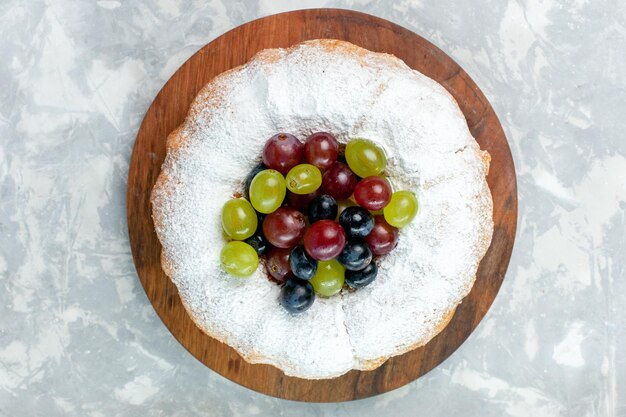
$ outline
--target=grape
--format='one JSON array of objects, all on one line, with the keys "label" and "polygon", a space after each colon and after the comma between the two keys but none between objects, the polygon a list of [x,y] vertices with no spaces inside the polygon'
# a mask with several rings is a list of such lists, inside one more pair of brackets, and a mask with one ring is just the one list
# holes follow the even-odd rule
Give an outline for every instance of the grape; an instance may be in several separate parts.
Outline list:
[{"label": "grape", "polygon": [[374,221],[372,215],[366,209],[356,206],[348,207],[343,211],[339,217],[339,223],[345,230],[348,237],[366,237],[372,230],[374,226]]},{"label": "grape", "polygon": [[281,248],[291,248],[296,245],[303,236],[305,231],[305,219],[303,214],[296,210],[290,207],[280,207],[274,212],[267,215],[263,223],[263,231],[268,241],[274,246]]},{"label": "grape", "polygon": [[310,282],[316,294],[325,297],[329,297],[338,293],[342,289],[345,278],[345,268],[335,259],[328,261],[323,261],[319,262],[317,271]]},{"label": "grape", "polygon": [[304,246],[306,251],[313,259],[320,260],[329,260],[335,257],[342,251],[346,241],[346,237],[345,232],[339,224],[331,220],[321,220],[312,224],[306,232],[304,238]]},{"label": "grape", "polygon": [[231,199],[223,206],[221,219],[224,232],[232,239],[237,240],[243,240],[253,235],[257,228],[258,223],[256,214],[250,203],[244,199]]},{"label": "grape", "polygon": [[419,206],[416,195],[412,192],[408,191],[397,191],[392,194],[391,200],[387,206],[383,210],[385,220],[391,225],[396,227],[401,228],[409,224],[417,214]]},{"label": "grape", "polygon": [[356,201],[360,206],[372,211],[381,210],[388,204],[391,198],[392,192],[391,186],[387,180],[378,176],[371,176],[363,179],[357,184],[353,194]]},{"label": "grape", "polygon": [[346,200],[342,200],[338,202],[338,214],[336,219],[338,220],[339,216],[343,213],[343,211],[349,207],[353,207],[358,205],[353,201],[348,199]]},{"label": "grape", "polygon": [[316,198],[322,194],[321,188],[311,193],[307,194],[296,194],[289,191],[287,193],[287,204],[290,206],[303,213],[305,213],[308,211],[310,203]]},{"label": "grape", "polygon": [[280,303],[289,313],[301,313],[311,307],[315,299],[315,294],[312,285],[307,281],[295,278],[292,278],[282,287],[280,295]]},{"label": "grape", "polygon": [[338,255],[337,260],[348,270],[361,270],[370,264],[373,255],[367,243],[361,239],[351,239],[346,244],[342,252]]},{"label": "grape", "polygon": [[271,137],[266,143],[263,150],[263,161],[266,166],[279,172],[284,175],[293,167],[301,162],[303,154],[303,144],[293,135],[285,133],[280,133]]},{"label": "grape", "polygon": [[295,194],[310,194],[319,188],[322,183],[322,175],[319,169],[313,165],[307,164],[299,164],[292,168],[288,173],[286,177],[286,184],[288,189]]},{"label": "grape", "polygon": [[373,254],[378,256],[386,254],[390,252],[397,246],[399,235],[398,229],[388,224],[383,215],[376,215],[374,218],[374,228],[367,236],[365,240],[368,244]]},{"label": "grape", "polygon": [[307,162],[320,168],[325,169],[331,166],[337,159],[339,152],[339,144],[335,138],[329,133],[323,132],[319,132],[313,134],[306,139],[304,147],[304,154]]},{"label": "grape", "polygon": [[326,219],[331,220],[335,220],[337,215],[338,207],[336,202],[334,198],[328,195],[321,195],[311,202],[308,212],[309,222],[313,223],[317,221]]},{"label": "grape", "polygon": [[271,213],[281,206],[286,194],[286,186],[284,178],[278,171],[269,169],[259,172],[253,179],[250,186],[249,192],[252,205],[258,212],[266,214]]},{"label": "grape", "polygon": [[289,257],[289,261],[291,269],[295,275],[299,278],[306,280],[310,280],[314,275],[317,269],[318,262],[310,257],[305,251],[303,246],[298,246],[292,250]]},{"label": "grape", "polygon": [[261,163],[257,165],[249,172],[249,173],[244,183],[244,190],[243,194],[248,200],[249,198],[249,191],[252,181],[256,175],[257,174],[262,171],[266,169],[264,165]]},{"label": "grape", "polygon": [[222,266],[230,274],[239,277],[246,277],[252,274],[257,269],[258,263],[258,256],[254,249],[249,245],[240,241],[232,241],[227,243],[226,243],[222,249],[220,257]]},{"label": "grape", "polygon": [[254,235],[244,241],[248,244],[260,255],[263,255],[269,252],[272,247],[263,234],[262,231],[257,229],[257,231]]},{"label": "grape", "polygon": [[273,248],[269,253],[266,266],[267,271],[273,279],[275,281],[280,284],[284,283],[293,276],[289,261],[290,253],[290,249],[277,248]]},{"label": "grape", "polygon": [[357,183],[358,179],[348,166],[340,162],[336,162],[324,172],[322,184],[322,189],[324,193],[330,195],[337,200],[347,199],[351,196]]},{"label": "grape", "polygon": [[361,270],[357,271],[353,271],[347,270],[345,273],[345,283],[350,287],[354,289],[361,288],[369,284],[375,280],[377,276],[378,268],[375,262],[371,262],[368,266]]},{"label": "grape", "polygon": [[346,147],[345,156],[351,170],[357,175],[363,178],[370,176],[377,175],[385,169],[386,165],[386,157],[384,151],[380,147],[370,140],[357,138],[349,141]]}]

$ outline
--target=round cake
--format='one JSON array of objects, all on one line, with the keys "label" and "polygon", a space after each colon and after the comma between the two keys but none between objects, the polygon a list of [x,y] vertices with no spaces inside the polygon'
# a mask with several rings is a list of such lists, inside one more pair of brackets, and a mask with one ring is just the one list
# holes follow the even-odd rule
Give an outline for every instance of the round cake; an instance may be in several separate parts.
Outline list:
[{"label": "round cake", "polygon": [[[262,50],[246,64],[219,75],[201,90],[192,104],[185,122],[167,137],[167,155],[152,194],[153,215],[156,231],[162,245],[162,267],[178,289],[182,302],[195,323],[207,334],[233,347],[247,362],[271,364],[291,376],[310,379],[334,378],[353,369],[372,370],[389,358],[425,344],[446,326],[455,309],[472,287],[480,261],[489,247],[493,230],[492,199],[486,180],[490,157],[476,143],[456,102],[443,87],[391,55],[371,52],[346,42],[322,39],[304,42],[287,49]],[[387,158],[386,177],[398,188],[415,192],[421,205],[415,220],[400,231],[397,249],[377,260],[378,279],[357,291],[342,290],[338,296],[328,298],[318,297],[309,310],[297,315],[287,312],[278,301],[281,288],[260,267],[249,278],[236,278],[226,273],[220,263],[220,250],[226,241],[220,219],[223,203],[243,192],[245,177],[257,165],[266,140],[278,132],[288,132],[302,139],[316,131],[332,132],[343,145],[356,136],[368,138],[384,149]]]}]

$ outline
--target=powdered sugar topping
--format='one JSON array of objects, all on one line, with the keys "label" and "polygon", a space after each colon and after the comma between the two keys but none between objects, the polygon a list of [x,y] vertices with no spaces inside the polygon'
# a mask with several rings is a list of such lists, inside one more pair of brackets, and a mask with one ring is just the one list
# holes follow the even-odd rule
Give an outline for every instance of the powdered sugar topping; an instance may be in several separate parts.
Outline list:
[{"label": "powdered sugar topping", "polygon": [[[355,368],[364,369],[427,341],[439,331],[440,323],[471,289],[479,262],[488,247],[492,232],[491,197],[485,179],[486,167],[459,108],[443,87],[391,56],[373,53],[344,42],[320,40],[302,43],[294,48],[262,51],[246,65],[219,76],[197,95],[185,124],[169,137],[167,158],[153,195],[155,226],[163,247],[163,267],[179,290],[183,302],[196,323],[209,334],[235,347],[249,361],[273,364],[288,374],[308,378],[330,378]],[[278,304],[279,287],[267,279],[261,266],[250,278],[240,279],[227,275],[220,266],[219,254],[224,242],[220,218],[222,205],[242,187],[243,180],[259,159],[264,143],[271,135],[284,130],[302,139],[316,131],[331,131],[343,144],[353,137],[367,137],[384,148],[388,158],[387,176],[396,188],[416,191],[421,204],[420,213],[410,225],[401,230],[398,248],[379,260],[379,277],[368,287],[327,299],[319,298],[305,314],[291,316]]]}]

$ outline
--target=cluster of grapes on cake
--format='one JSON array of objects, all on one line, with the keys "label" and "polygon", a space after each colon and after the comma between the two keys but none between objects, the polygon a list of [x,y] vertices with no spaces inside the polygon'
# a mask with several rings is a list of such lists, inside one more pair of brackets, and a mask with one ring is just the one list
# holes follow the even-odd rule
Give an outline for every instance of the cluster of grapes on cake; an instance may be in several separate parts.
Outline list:
[{"label": "cluster of grapes on cake", "polygon": [[332,133],[318,132],[309,136],[304,143],[291,134],[279,133],[268,139],[263,150],[263,162],[252,170],[245,182],[244,197],[230,199],[222,209],[222,227],[230,240],[221,250],[221,262],[226,272],[238,277],[247,277],[257,269],[260,255],[264,257],[267,271],[272,280],[282,285],[280,303],[288,312],[297,313],[307,310],[314,302],[315,296],[330,297],[340,292],[345,285],[355,290],[373,282],[379,272],[373,257],[387,254],[397,246],[399,229],[407,225],[417,215],[418,203],[415,194],[409,191],[393,191],[390,183],[383,175],[387,162],[384,150],[369,139],[355,138],[347,143],[344,154],[340,156],[340,145]]}]

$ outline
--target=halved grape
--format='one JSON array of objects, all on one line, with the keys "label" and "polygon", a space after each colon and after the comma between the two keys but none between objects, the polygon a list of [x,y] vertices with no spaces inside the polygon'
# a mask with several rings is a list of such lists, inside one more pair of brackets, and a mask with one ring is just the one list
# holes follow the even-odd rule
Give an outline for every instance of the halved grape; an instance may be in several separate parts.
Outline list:
[{"label": "halved grape", "polygon": [[346,147],[345,156],[351,170],[358,176],[363,178],[379,174],[386,168],[386,157],[383,149],[370,140],[360,138],[356,138],[349,141]]},{"label": "halved grape", "polygon": [[322,185],[322,175],[320,171],[316,166],[309,164],[299,164],[292,168],[288,173],[286,177],[286,184],[288,189],[295,194],[310,194],[317,190]]},{"label": "halved grape", "polygon": [[393,193],[391,200],[387,206],[383,210],[385,220],[391,225],[396,227],[401,228],[409,224],[417,214],[419,208],[417,198],[413,192],[407,191],[398,191]]},{"label": "halved grape", "polygon": [[248,238],[254,234],[258,226],[257,216],[251,204],[246,200],[241,198],[228,200],[223,207],[221,219],[224,232],[231,238],[235,240],[243,240]]},{"label": "halved grape", "polygon": [[255,209],[261,213],[267,214],[272,212],[282,205],[284,199],[286,194],[286,187],[285,180],[282,174],[275,170],[269,169],[260,172],[255,176],[251,183],[249,192],[252,205]]},{"label": "halved grape", "polygon": [[222,265],[226,271],[233,276],[242,277],[250,276],[258,268],[258,256],[255,250],[249,245],[240,241],[233,241],[226,243],[222,249],[220,257]]},{"label": "halved grape", "polygon": [[318,295],[325,297],[329,297],[336,294],[341,291],[345,280],[345,269],[336,259],[326,261],[320,261],[316,272],[312,279],[309,281]]}]

